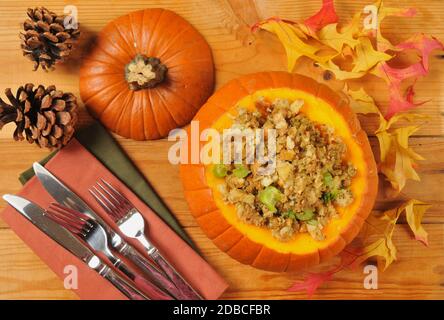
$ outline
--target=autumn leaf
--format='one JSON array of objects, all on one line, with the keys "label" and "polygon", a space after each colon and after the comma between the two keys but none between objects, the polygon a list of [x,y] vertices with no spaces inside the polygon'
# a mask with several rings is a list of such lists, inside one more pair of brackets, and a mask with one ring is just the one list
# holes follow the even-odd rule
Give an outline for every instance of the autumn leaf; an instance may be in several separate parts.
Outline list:
[{"label": "autumn leaf", "polygon": [[[303,281],[299,281],[289,288],[288,291],[306,291],[310,298],[321,285],[331,280],[336,273],[348,269],[355,270],[365,262],[372,258],[376,258],[379,268],[386,270],[397,258],[397,249],[393,240],[393,235],[398,221],[402,214],[405,213],[408,225],[414,234],[416,239],[427,244],[427,233],[421,225],[425,211],[431,206],[415,199],[411,199],[396,208],[388,210],[382,213],[372,213],[367,219],[358,237],[364,244],[357,246],[353,243],[347,246],[340,255],[342,260],[339,265],[335,266],[331,269],[320,273],[308,273]],[[377,240],[373,240],[375,236]]]},{"label": "autumn leaf", "polygon": [[335,76],[337,80],[344,80],[355,79],[363,77],[365,74],[365,72],[357,72],[347,71],[342,69],[336,64],[333,61],[329,60],[327,62],[323,63],[319,63],[319,64],[323,69],[331,71]]},{"label": "autumn leaf", "polygon": [[385,62],[380,62],[377,67],[372,70],[371,73],[385,80],[388,85],[389,91],[389,106],[386,114],[386,118],[390,118],[395,114],[402,111],[407,111],[424,103],[425,102],[413,103],[414,89],[413,85],[409,86],[405,93],[402,92],[401,86],[403,81],[409,78],[413,78],[414,82],[421,77],[425,76],[429,71],[429,57],[432,51],[437,49],[444,50],[444,45],[434,37],[428,37],[423,34],[418,34],[407,40],[396,47],[402,51],[412,49],[417,51],[420,61],[405,68],[400,69],[392,68]]},{"label": "autumn leaf", "polygon": [[324,272],[316,273],[309,273],[303,281],[299,281],[293,284],[287,291],[292,292],[302,291],[306,291],[309,298],[311,298],[318,288],[323,284],[331,280],[334,274],[344,269],[341,265],[329,270]]},{"label": "autumn leaf", "polygon": [[389,60],[393,57],[383,52],[380,52],[374,49],[372,43],[368,37],[360,37],[358,45],[356,47],[356,55],[354,61],[354,66],[351,72],[360,72],[367,71],[374,67],[377,64]]},{"label": "autumn leaf", "polygon": [[411,122],[415,120],[427,119],[427,116],[413,113],[399,113],[387,120],[383,117],[372,97],[366,93],[362,87],[357,90],[352,90],[345,86],[344,91],[349,97],[349,103],[351,107],[356,113],[363,114],[377,114],[379,117],[379,126],[375,133],[379,143],[380,155],[379,169],[386,177],[396,191],[400,192],[404,187],[408,179],[419,181],[419,176],[414,168],[417,161],[425,159],[409,147],[408,141],[410,136],[418,130],[420,126],[407,126],[396,129],[392,128],[398,121],[405,120]]},{"label": "autumn leaf", "polygon": [[323,0],[322,6],[320,10],[315,14],[309,18],[304,21],[305,25],[314,32],[315,32],[321,29],[325,26],[329,24],[334,23],[338,21],[338,17],[335,11],[334,4],[334,0]]},{"label": "autumn leaf", "polygon": [[306,43],[303,41],[293,25],[285,21],[273,19],[259,24],[258,23],[257,28],[265,30],[275,34],[283,45],[285,49],[287,57],[287,66],[289,73],[293,70],[299,57],[305,56],[317,62],[324,63],[332,57],[330,56],[321,56],[316,54],[320,49],[320,48]]},{"label": "autumn leaf", "polygon": [[346,45],[353,49],[360,43],[354,36],[356,29],[354,19],[354,21],[347,27],[340,31],[338,31],[338,23],[329,24],[324,27],[319,31],[317,35],[317,39],[324,44],[334,49],[338,52],[342,52],[345,45]]},{"label": "autumn leaf", "polygon": [[382,35],[382,30],[381,25],[383,21],[386,17],[392,16],[405,17],[412,17],[416,15],[416,10],[413,8],[403,9],[405,8],[395,8],[385,7],[382,0],[375,2],[374,4],[378,9],[377,13],[376,32],[376,37],[377,49],[381,52],[385,52],[389,50],[395,51],[398,49],[393,44]]},{"label": "autumn leaf", "polygon": [[406,92],[411,94],[403,94],[401,85],[403,80],[410,78],[414,78],[415,80],[427,73],[423,66],[423,62],[418,62],[403,69],[399,69],[391,67],[385,62],[380,62],[375,68],[371,70],[372,74],[382,79],[387,83],[389,91],[389,105],[385,117],[389,118],[398,112],[407,111],[423,103],[415,104],[412,100],[412,88]]},{"label": "autumn leaf", "polygon": [[362,114],[381,114],[378,107],[375,103],[373,98],[365,91],[363,87],[362,87],[357,90],[352,90],[347,86],[345,86],[344,91],[350,98],[350,106],[355,113]]},{"label": "autumn leaf", "polygon": [[395,47],[401,50],[406,50],[411,49],[416,50],[419,54],[424,69],[427,73],[429,70],[429,56],[433,50],[444,50],[444,46],[439,40],[434,37],[429,37],[424,34],[420,33],[421,34],[416,34],[412,37],[404,42],[400,43]]},{"label": "autumn leaf", "polygon": [[425,213],[431,206],[431,205],[422,202],[417,200],[411,200],[405,207],[406,217],[408,224],[414,235],[416,240],[417,240],[428,246],[428,235],[422,225],[422,220]]}]

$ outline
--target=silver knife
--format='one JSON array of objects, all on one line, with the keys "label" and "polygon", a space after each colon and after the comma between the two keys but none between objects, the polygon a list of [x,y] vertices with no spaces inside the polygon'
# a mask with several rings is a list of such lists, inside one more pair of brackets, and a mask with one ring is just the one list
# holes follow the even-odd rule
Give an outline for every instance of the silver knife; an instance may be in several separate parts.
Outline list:
[{"label": "silver knife", "polygon": [[155,275],[162,273],[157,267],[130,245],[118,234],[98,215],[77,195],[73,192],[43,166],[36,162],[32,166],[37,177],[49,194],[59,203],[67,207],[82,213],[97,221],[105,230],[109,236],[110,245],[117,251],[135,263],[145,274],[151,278]]},{"label": "silver knife", "polygon": [[84,245],[67,230],[49,218],[41,207],[21,197],[12,195],[4,195],[3,198],[7,202],[32,223],[51,238],[85,263],[91,268],[114,285],[121,292],[130,299],[135,300],[149,300],[146,296],[113,271],[112,269],[105,264],[89,249]]}]

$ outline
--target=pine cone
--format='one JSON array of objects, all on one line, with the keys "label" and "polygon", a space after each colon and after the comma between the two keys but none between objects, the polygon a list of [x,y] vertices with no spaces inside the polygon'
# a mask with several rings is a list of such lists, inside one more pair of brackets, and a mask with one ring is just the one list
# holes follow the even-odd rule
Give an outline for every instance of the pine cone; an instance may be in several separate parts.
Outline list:
[{"label": "pine cone", "polygon": [[0,97],[0,131],[8,122],[15,122],[17,127],[13,136],[16,141],[27,139],[28,143],[35,143],[39,146],[51,149],[57,148],[58,149],[67,144],[72,137],[74,132],[74,127],[78,119],[77,112],[78,105],[76,97],[72,94],[56,90],[55,86],[50,86],[46,88],[40,84],[35,90],[33,84],[29,83],[17,90],[15,97],[9,88],[4,91],[11,104],[7,104]]},{"label": "pine cone", "polygon": [[23,51],[23,55],[34,62],[34,70],[37,70],[39,66],[46,71],[54,68],[55,63],[63,61],[65,57],[69,55],[80,34],[79,28],[75,29],[65,29],[64,24],[64,20],[66,16],[56,14],[43,7],[33,9],[29,8],[27,12],[28,17],[23,24],[24,31],[19,34],[22,41],[21,47]]}]

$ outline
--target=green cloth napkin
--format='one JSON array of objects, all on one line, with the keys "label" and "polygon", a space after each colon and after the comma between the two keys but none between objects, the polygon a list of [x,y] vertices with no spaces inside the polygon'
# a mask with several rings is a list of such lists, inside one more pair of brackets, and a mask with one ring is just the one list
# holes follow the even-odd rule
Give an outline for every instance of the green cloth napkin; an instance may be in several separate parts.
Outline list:
[{"label": "green cloth napkin", "polygon": [[[179,224],[175,218],[144,177],[133,164],[114,139],[100,123],[95,122],[91,125],[77,130],[75,138],[113,173],[117,177],[124,183],[142,200],[155,212],[184,240],[192,247],[196,249],[192,241]],[[19,176],[20,183],[24,184],[35,175],[31,167]],[[54,152],[49,155],[39,162],[44,165],[58,152]]]}]

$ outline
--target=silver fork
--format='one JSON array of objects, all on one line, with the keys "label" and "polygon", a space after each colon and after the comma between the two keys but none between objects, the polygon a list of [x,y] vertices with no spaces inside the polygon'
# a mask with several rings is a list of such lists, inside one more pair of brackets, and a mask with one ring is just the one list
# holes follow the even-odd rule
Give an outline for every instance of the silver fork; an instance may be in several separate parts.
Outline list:
[{"label": "silver fork", "polygon": [[102,226],[93,219],[81,213],[63,206],[57,203],[52,203],[47,210],[49,217],[72,233],[78,236],[90,246],[95,251],[103,253],[110,262],[127,276],[141,290],[151,299],[158,300],[170,300],[173,298],[161,290],[143,277],[130,270],[126,264],[112,253],[108,245],[107,235]]},{"label": "silver fork", "polygon": [[96,186],[89,190],[92,195],[107,213],[111,216],[118,226],[121,232],[127,237],[137,239],[143,246],[148,254],[159,266],[169,279],[164,278],[156,278],[162,282],[159,283],[162,287],[167,288],[168,292],[178,299],[192,300],[203,299],[183,278],[162,255],[159,251],[149,240],[145,235],[145,220],[139,211],[131,204],[129,200],[109,183],[102,179],[101,180],[102,183],[98,182]]}]

